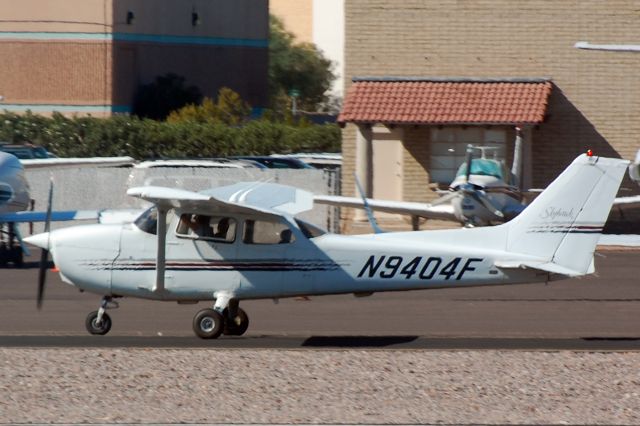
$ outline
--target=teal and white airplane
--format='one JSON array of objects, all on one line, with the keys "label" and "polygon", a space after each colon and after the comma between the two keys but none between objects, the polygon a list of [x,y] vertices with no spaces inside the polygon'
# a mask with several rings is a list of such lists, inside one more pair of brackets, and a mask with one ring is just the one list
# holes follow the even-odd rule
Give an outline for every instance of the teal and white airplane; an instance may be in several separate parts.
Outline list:
[{"label": "teal and white airplane", "polygon": [[28,237],[24,241],[50,251],[63,281],[80,289],[102,295],[101,307],[87,316],[86,325],[91,334],[106,334],[113,324],[106,310],[117,305],[113,299],[131,297],[186,303],[212,301],[212,308],[199,311],[193,319],[193,330],[200,338],[218,338],[221,334],[241,336],[248,328],[249,318],[239,305],[242,300],[353,293],[360,296],[379,292],[488,285],[504,285],[549,281],[594,273],[594,251],[629,161],[581,155],[517,217],[507,223],[492,227],[363,235],[333,235],[297,218],[297,214],[313,208],[313,194],[294,188],[270,183],[241,183],[198,193],[162,187],[144,187],[129,189],[128,194],[153,203],[133,224],[95,224],[61,229]]}]

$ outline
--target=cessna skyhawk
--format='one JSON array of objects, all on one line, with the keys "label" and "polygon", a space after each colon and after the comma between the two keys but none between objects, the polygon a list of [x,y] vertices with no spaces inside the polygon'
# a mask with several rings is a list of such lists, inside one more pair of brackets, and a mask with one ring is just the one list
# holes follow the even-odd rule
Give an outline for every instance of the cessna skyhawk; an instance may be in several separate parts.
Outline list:
[{"label": "cessna skyhawk", "polygon": [[[312,208],[314,196],[306,191],[273,183],[240,183],[197,193],[184,190],[158,187],[131,188],[127,194],[153,203],[133,224],[96,224],[60,229],[26,238],[27,242],[50,251],[64,281],[76,287],[102,296],[100,308],[87,316],[86,325],[91,334],[106,334],[113,324],[105,309],[114,307],[116,298],[131,297],[180,302],[213,301],[211,308],[198,311],[193,320],[193,330],[200,338],[217,338],[222,334],[241,335],[248,329],[249,318],[239,305],[242,300],[350,293],[364,295],[376,292],[454,287],[542,282],[594,273],[593,253],[628,163],[624,160],[581,155],[515,219],[499,226],[432,231],[403,232],[350,236],[329,234],[294,216]],[[38,297],[41,301],[43,293],[41,285]]]}]

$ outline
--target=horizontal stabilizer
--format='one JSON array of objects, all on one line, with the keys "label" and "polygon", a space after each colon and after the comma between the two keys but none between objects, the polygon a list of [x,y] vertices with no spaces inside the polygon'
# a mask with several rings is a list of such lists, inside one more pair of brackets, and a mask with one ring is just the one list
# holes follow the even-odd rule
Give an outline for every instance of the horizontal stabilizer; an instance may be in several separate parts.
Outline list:
[{"label": "horizontal stabilizer", "polygon": [[582,276],[585,272],[576,271],[551,262],[538,261],[540,262],[532,261],[526,261],[516,260],[514,261],[498,261],[494,262],[495,266],[501,269],[533,269],[545,272],[564,275],[570,277]]}]

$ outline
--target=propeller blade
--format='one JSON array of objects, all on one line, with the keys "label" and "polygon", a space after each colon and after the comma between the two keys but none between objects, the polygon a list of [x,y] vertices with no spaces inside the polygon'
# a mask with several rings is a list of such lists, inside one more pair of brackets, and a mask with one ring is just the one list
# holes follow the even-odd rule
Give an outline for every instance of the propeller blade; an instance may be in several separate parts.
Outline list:
[{"label": "propeller blade", "polygon": [[49,190],[47,208],[45,219],[44,231],[47,235],[47,243],[46,248],[43,249],[41,253],[39,268],[38,282],[37,305],[38,309],[42,308],[46,278],[46,271],[48,267],[50,236],[50,227],[52,207],[53,185],[53,180],[51,180]]},{"label": "propeller blade", "polygon": [[504,218],[504,214],[483,192],[478,191],[468,192],[472,197],[486,208],[493,214],[498,217]]},{"label": "propeller blade", "polygon": [[40,310],[42,307],[46,277],[46,271],[48,264],[48,258],[49,250],[43,249],[41,253],[40,264],[38,279],[37,307]]}]

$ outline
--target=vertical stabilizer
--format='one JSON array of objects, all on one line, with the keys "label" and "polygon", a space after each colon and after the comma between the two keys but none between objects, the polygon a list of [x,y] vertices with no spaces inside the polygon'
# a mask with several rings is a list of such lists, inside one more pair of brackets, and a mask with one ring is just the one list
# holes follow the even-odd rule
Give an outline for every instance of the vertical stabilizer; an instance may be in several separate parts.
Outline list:
[{"label": "vertical stabilizer", "polygon": [[505,225],[508,229],[507,251],[534,256],[581,275],[591,272],[593,254],[617,192],[629,162],[624,160],[581,155],[562,173],[517,217]]}]

